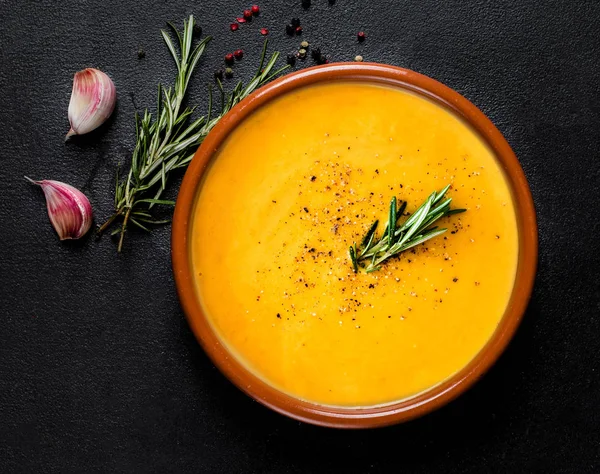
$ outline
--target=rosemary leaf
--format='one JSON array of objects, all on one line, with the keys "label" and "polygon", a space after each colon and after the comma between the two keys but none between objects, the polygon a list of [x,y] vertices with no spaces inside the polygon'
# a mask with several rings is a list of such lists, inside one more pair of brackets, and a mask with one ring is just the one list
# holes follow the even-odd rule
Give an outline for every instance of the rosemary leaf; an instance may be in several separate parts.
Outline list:
[{"label": "rosemary leaf", "polygon": [[151,232],[149,228],[146,227],[139,222],[134,217],[130,216],[129,221],[138,227],[147,232]]},{"label": "rosemary leaf", "polygon": [[349,255],[353,266],[353,270],[356,274],[358,271],[358,266],[356,254],[355,245],[349,247]]},{"label": "rosemary leaf", "polygon": [[396,226],[397,218],[396,211],[397,213],[397,200],[395,196],[391,199],[390,207],[388,225],[388,240],[387,244],[390,248],[394,242],[394,234]]},{"label": "rosemary leaf", "polygon": [[378,220],[375,220],[363,238],[361,245],[364,248],[362,253],[361,256],[369,249],[372,243],[375,233],[377,227],[379,222]]},{"label": "rosemary leaf", "polygon": [[448,185],[438,192],[436,197],[432,203],[432,205],[433,205],[440,201],[444,196],[449,189],[450,188],[450,184]]},{"label": "rosemary leaf", "polygon": [[162,200],[146,198],[147,199],[141,199],[136,201],[136,203],[146,203],[157,204],[173,206],[175,205],[175,201],[169,200]]},{"label": "rosemary leaf", "polygon": [[446,217],[447,216],[458,214],[465,212],[466,212],[466,209],[452,209],[454,210],[450,210],[446,213]]},{"label": "rosemary leaf", "polygon": [[161,225],[170,223],[172,221],[169,219],[165,219],[161,220],[151,219],[140,217],[138,217],[137,220],[148,224],[157,225]]}]

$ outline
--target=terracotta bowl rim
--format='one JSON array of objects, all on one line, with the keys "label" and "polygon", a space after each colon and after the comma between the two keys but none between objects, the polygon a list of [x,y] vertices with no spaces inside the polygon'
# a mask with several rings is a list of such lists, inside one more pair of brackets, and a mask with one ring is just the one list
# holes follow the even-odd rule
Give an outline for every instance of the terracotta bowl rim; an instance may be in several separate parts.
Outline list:
[{"label": "terracotta bowl rim", "polygon": [[[182,308],[196,337],[212,361],[230,381],[252,398],[275,411],[301,421],[323,426],[342,428],[369,428],[394,424],[421,416],[451,401],[470,387],[489,369],[502,353],[515,333],[528,304],[533,288],[537,266],[538,240],[536,217],[531,193],[524,173],[514,153],[501,133],[479,109],[460,94],[437,81],[408,69],[375,63],[337,63],[305,69],[286,75],[262,87],[232,109],[210,132],[196,153],[184,177],[177,200],[172,226],[172,262],[175,281]],[[512,190],[519,227],[519,262],[513,292],[507,309],[492,337],[474,359],[460,371],[435,387],[404,400],[381,406],[358,408],[323,406],[295,398],[272,387],[245,368],[220,342],[202,310],[197,297],[189,254],[188,239],[193,219],[194,204],[203,173],[214,153],[232,130],[254,111],[272,99],[296,89],[320,82],[334,80],[354,80],[387,84],[414,91],[443,105],[468,122],[485,140],[495,153],[504,170]]]}]

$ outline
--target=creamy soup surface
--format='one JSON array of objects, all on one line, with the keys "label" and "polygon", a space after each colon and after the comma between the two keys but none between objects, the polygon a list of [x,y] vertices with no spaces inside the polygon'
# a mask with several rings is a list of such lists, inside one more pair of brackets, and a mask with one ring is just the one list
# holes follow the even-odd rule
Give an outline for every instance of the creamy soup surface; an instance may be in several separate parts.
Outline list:
[{"label": "creamy soup surface", "polygon": [[[197,198],[191,234],[191,256],[198,294],[207,315],[219,338],[244,365],[272,386],[302,399],[326,405],[367,406],[405,399],[437,385],[467,365],[489,340],[505,311],[513,288],[518,254],[518,235],[515,212],[508,183],[491,150],[470,127],[448,110],[427,99],[402,89],[360,82],[337,82],[307,87],[273,100],[244,121],[228,138],[209,167]],[[467,212],[445,218],[439,223],[449,231],[384,264],[379,272],[354,274],[348,256],[348,246],[360,240],[375,219],[380,219],[379,236],[385,225],[391,196],[408,202],[407,213],[413,212],[431,193],[449,184],[453,207],[467,208]]]}]

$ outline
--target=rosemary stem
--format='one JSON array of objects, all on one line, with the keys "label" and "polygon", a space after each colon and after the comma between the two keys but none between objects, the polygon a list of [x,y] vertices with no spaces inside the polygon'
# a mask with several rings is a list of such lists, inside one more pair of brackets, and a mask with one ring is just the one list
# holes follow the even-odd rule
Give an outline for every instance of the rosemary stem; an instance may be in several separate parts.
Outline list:
[{"label": "rosemary stem", "polygon": [[127,224],[132,208],[130,208],[132,207],[128,208],[125,214],[121,229],[118,247],[117,248],[117,252],[121,254],[125,233]]},{"label": "rosemary stem", "polygon": [[97,230],[97,235],[100,236],[111,226],[115,219],[121,215],[122,213],[122,209],[124,208],[120,208],[107,219]]}]

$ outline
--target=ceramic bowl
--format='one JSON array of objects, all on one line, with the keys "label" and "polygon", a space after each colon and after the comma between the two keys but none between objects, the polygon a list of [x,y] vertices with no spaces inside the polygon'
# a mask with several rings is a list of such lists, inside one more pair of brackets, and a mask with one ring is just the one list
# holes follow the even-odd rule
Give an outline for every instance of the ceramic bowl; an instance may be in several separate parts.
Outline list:
[{"label": "ceramic bowl", "polygon": [[[447,403],[466,390],[484,374],[503,352],[516,330],[524,313],[533,288],[537,262],[537,227],[534,207],[530,191],[520,164],[504,137],[485,115],[471,103],[455,91],[428,77],[406,69],[373,63],[340,63],[314,67],[289,74],[259,89],[229,112],[208,135],[189,166],[180,189],[173,220],[172,241],[172,260],[175,279],[180,301],[194,334],[215,365],[239,388],[257,401],[278,412],[301,421],[330,427],[349,428],[362,428],[388,425],[408,420],[425,414]],[[437,386],[410,398],[386,405],[369,408],[354,408],[324,406],[297,399],[274,388],[245,368],[241,362],[231,355],[215,333],[202,309],[196,292],[190,255],[190,233],[194,206],[203,174],[216,151],[232,131],[250,114],[273,99],[301,87],[336,80],[347,80],[381,83],[413,91],[437,102],[461,117],[473,127],[494,151],[506,174],[514,198],[519,230],[519,256],[517,273],[511,298],[505,313],[493,335],[484,347],[470,363],[457,373]]]}]

